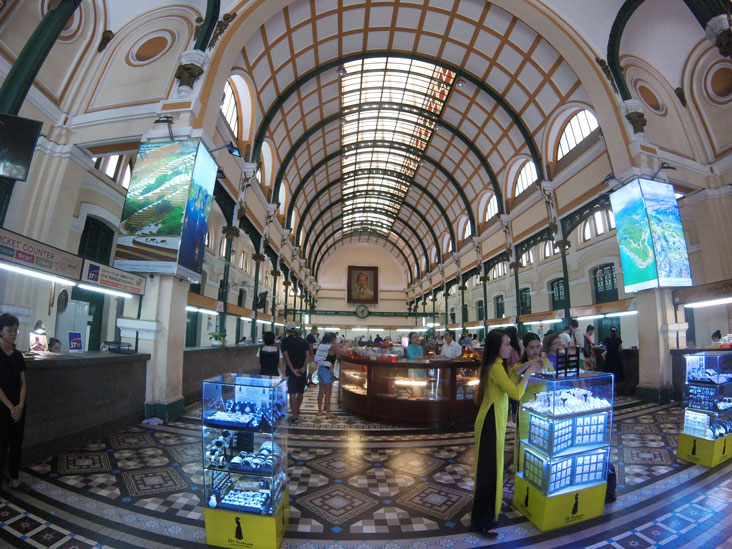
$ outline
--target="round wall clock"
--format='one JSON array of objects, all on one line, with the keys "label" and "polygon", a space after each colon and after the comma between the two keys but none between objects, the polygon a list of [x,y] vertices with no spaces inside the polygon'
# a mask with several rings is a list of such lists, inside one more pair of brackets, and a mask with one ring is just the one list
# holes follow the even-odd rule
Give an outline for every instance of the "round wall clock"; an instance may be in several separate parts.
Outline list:
[{"label": "round wall clock", "polygon": [[367,305],[360,304],[362,305],[358,305],[355,311],[356,316],[361,319],[365,319],[369,314],[369,309],[365,306]]}]

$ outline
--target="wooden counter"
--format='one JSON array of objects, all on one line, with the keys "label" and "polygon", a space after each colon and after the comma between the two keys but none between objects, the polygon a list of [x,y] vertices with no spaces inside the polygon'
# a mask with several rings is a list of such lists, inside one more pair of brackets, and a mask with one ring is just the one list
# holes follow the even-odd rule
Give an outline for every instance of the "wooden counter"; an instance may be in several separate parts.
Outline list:
[{"label": "wooden counter", "polygon": [[477,379],[480,363],[476,361],[448,360],[407,360],[395,362],[365,358],[341,359],[340,376],[340,405],[348,411],[361,418],[386,424],[444,429],[472,429],[478,408],[472,401],[473,385],[468,385],[469,379]]}]

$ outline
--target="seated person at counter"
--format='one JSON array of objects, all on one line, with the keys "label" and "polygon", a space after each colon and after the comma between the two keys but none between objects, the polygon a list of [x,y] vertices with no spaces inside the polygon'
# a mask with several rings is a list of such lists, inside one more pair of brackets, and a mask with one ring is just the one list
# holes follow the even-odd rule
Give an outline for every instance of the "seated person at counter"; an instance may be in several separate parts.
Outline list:
[{"label": "seated person at counter", "polygon": [[411,359],[423,358],[424,354],[423,348],[419,343],[419,334],[416,332],[410,332],[408,337],[409,339],[409,343],[406,349],[406,358]]},{"label": "seated person at counter", "polygon": [[48,344],[48,351],[55,353],[60,353],[61,351],[61,341],[53,337],[49,339]]},{"label": "seated person at counter", "polygon": [[449,329],[445,331],[445,341],[442,347],[441,354],[443,356],[451,359],[459,357],[462,355],[462,348],[458,343],[454,341],[454,332]]},{"label": "seated person at counter", "polygon": [[722,338],[721,331],[719,330],[714,331],[711,336],[712,341],[713,345],[715,343],[720,343]]}]

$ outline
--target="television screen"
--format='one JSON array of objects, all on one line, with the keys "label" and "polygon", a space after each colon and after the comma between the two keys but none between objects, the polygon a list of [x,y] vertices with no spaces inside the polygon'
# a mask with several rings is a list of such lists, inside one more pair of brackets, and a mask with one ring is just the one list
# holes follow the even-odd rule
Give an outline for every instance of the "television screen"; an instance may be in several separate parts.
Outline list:
[{"label": "television screen", "polygon": [[649,288],[692,285],[691,272],[682,224],[673,188],[670,184],[639,178],[629,183],[610,196],[615,222],[625,287],[625,292],[634,292]]},{"label": "television screen", "polygon": [[0,176],[15,180],[26,181],[30,165],[43,122],[0,113]]}]

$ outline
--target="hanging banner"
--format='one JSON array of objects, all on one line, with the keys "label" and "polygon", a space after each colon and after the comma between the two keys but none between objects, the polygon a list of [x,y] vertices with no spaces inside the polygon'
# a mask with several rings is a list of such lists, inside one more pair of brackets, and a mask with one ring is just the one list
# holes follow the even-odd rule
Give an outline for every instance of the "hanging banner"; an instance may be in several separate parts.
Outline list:
[{"label": "hanging banner", "polygon": [[114,262],[116,268],[134,272],[180,274],[196,282],[200,280],[210,208],[213,198],[213,190],[218,168],[210,154],[198,140],[188,140],[158,143],[145,143],[140,146],[122,214]]},{"label": "hanging banner", "polygon": [[88,284],[92,284],[117,290],[128,292],[137,295],[144,295],[146,280],[144,277],[114,268],[100,263],[85,259],[84,261],[81,281]]},{"label": "hanging banner", "polygon": [[20,266],[75,280],[79,279],[82,268],[82,258],[72,254],[5,229],[0,229],[0,260],[16,264]]}]

